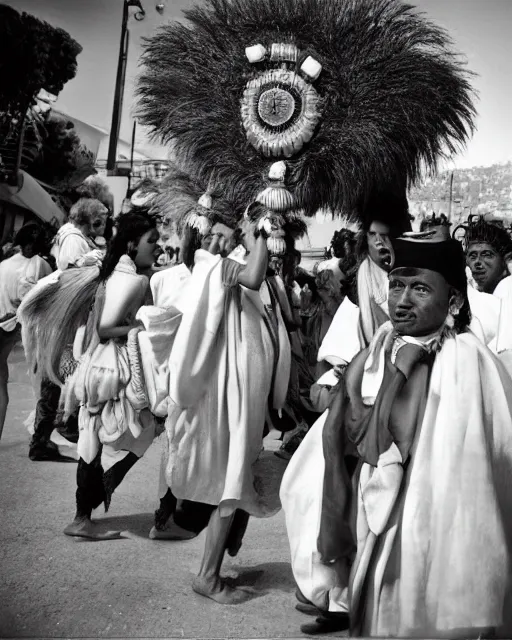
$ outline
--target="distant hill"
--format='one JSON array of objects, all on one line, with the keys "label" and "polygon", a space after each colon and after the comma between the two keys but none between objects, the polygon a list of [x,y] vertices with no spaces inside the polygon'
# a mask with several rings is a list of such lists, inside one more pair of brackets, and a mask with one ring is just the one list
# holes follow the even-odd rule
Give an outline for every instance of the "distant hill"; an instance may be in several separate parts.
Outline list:
[{"label": "distant hill", "polygon": [[[455,226],[471,213],[492,213],[497,217],[507,218],[512,223],[512,162],[486,167],[454,170],[451,218]],[[421,185],[410,190],[409,195],[409,205],[411,214],[415,216],[415,229],[424,215],[434,212],[437,214],[444,213],[448,216],[449,208],[450,180],[451,171],[441,173],[434,178],[426,178]],[[319,260],[317,252],[324,250],[330,243],[334,231],[343,226],[343,221],[326,215],[309,220],[308,236],[298,243],[298,248],[303,251],[305,256],[309,256],[308,251],[314,251],[314,262]]]},{"label": "distant hill", "polygon": [[[512,162],[486,167],[476,167],[468,169],[461,169],[453,171],[453,184],[451,216],[454,224],[471,213],[492,213],[496,216],[512,220]],[[448,171],[440,174],[434,178],[428,178],[424,180],[423,184],[410,190],[409,197],[410,210],[418,221],[424,214],[439,213],[449,213],[450,178],[452,173]]]}]

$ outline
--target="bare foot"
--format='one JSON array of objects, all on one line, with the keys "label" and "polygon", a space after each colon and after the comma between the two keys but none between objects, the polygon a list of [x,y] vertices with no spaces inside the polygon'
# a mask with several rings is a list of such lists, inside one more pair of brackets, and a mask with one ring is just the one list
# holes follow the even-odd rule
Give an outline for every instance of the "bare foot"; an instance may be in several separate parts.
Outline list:
[{"label": "bare foot", "polygon": [[233,605],[240,604],[253,598],[254,594],[248,589],[230,587],[220,578],[211,581],[201,576],[197,576],[192,583],[192,588],[196,593],[209,598],[220,604],[227,605]]},{"label": "bare foot", "polygon": [[198,534],[179,527],[171,518],[165,528],[166,529],[157,529],[154,525],[149,534],[149,539],[162,540],[189,540],[195,538]]},{"label": "bare foot", "polygon": [[80,537],[97,540],[103,540],[122,539],[121,532],[117,531],[103,531],[99,530],[97,525],[92,522],[89,518],[83,518],[79,519],[77,518],[64,529],[64,535],[76,537]]}]

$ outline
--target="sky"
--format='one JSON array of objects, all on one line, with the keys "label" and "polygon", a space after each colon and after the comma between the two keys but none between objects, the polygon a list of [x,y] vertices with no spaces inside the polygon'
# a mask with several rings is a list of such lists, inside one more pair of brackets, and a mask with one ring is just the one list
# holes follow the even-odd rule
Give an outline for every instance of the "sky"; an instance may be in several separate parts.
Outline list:
[{"label": "sky", "polygon": [[[454,40],[456,49],[466,56],[469,68],[478,74],[473,83],[479,95],[477,107],[476,133],[463,152],[458,154],[445,168],[463,168],[488,165],[512,160],[512,127],[510,123],[512,109],[512,0],[411,0],[427,17],[447,29]],[[0,0],[21,11],[25,11],[67,31],[83,46],[83,52],[78,56],[78,75],[65,86],[59,97],[56,108],[88,123],[109,130],[110,126],[120,37],[123,0]],[[194,5],[197,0],[142,0],[146,13],[146,19],[140,23],[130,18],[130,41],[121,133],[121,139],[130,140],[131,136],[134,99],[133,92],[143,38],[152,35],[157,28],[170,20],[182,18],[182,10]],[[149,146],[143,131],[138,130],[137,147],[155,157],[165,157],[165,149]],[[154,9],[159,1],[165,5],[162,16]]]}]

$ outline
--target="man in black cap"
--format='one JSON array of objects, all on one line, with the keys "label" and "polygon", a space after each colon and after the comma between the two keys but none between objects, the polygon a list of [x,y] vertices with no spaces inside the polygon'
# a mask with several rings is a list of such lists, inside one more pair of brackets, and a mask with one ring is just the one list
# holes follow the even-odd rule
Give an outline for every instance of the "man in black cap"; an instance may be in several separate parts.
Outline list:
[{"label": "man in black cap", "polygon": [[[324,633],[349,626],[353,635],[391,637],[476,637],[491,630],[503,629],[506,597],[511,584],[509,574],[512,498],[508,486],[512,464],[512,380],[488,349],[467,328],[471,319],[466,292],[465,257],[461,245],[438,228],[422,234],[408,234],[394,242],[395,263],[389,275],[389,322],[382,324],[368,347],[359,353],[349,366],[323,425],[312,427],[283,477],[281,492],[292,552],[294,574],[299,586],[320,612],[315,623],[302,626],[303,633]],[[315,542],[313,554],[307,547]]]}]

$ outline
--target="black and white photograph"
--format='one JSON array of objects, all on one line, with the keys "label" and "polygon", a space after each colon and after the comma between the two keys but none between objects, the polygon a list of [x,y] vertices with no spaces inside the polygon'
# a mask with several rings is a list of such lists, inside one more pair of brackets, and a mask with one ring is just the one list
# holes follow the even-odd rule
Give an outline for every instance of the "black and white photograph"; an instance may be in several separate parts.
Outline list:
[{"label": "black and white photograph", "polygon": [[0,639],[228,639],[372,638],[494,640],[512,638],[512,0],[0,0]]}]

